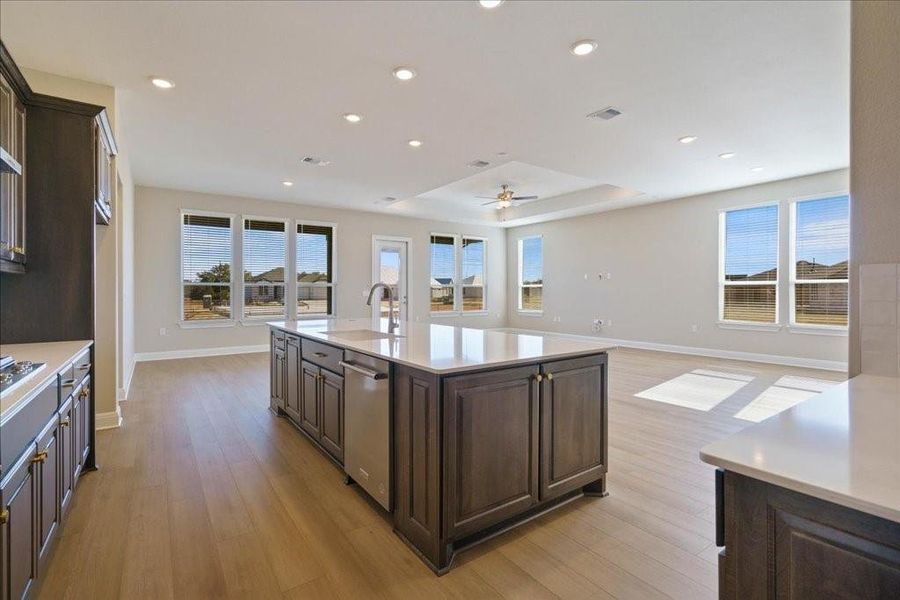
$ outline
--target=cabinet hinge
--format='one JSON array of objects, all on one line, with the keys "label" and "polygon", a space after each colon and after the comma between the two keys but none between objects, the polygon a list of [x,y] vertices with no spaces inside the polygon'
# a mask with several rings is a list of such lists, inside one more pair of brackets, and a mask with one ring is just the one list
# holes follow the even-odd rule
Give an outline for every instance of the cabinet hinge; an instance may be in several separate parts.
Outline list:
[{"label": "cabinet hinge", "polygon": [[0,525],[4,525],[8,522],[9,512],[7,509],[3,509],[0,513]]}]

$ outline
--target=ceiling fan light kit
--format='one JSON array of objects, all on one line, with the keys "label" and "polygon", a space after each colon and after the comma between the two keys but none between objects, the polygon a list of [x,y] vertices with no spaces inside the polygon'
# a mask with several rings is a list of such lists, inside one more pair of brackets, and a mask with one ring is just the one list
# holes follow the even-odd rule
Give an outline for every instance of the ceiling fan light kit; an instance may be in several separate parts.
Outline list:
[{"label": "ceiling fan light kit", "polygon": [[495,197],[479,196],[476,198],[485,199],[491,199],[491,201],[482,204],[482,206],[488,206],[494,204],[498,205],[495,208],[499,210],[512,207],[517,203],[531,201],[540,198],[536,195],[526,196],[515,196],[514,191],[510,189],[509,185],[503,184],[499,193]]}]

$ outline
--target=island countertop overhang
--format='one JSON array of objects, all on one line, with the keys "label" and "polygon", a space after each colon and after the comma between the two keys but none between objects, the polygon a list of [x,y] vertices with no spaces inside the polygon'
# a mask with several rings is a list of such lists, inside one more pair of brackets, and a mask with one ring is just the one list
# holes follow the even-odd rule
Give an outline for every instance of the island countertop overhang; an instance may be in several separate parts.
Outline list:
[{"label": "island countertop overhang", "polygon": [[[313,320],[274,321],[266,323],[272,328],[317,341],[441,375],[516,365],[602,353],[615,347],[601,343],[550,334],[517,333],[426,323],[402,323],[396,335],[388,335],[386,319],[376,329],[369,319],[317,319]],[[380,337],[373,339],[353,339],[341,338],[340,333],[370,330]]]}]

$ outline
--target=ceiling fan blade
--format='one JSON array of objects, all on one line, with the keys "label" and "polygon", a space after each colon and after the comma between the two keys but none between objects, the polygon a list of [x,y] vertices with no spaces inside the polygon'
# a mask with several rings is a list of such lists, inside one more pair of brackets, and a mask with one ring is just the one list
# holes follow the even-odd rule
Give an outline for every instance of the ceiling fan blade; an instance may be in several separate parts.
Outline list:
[{"label": "ceiling fan blade", "polygon": [[498,200],[494,200],[494,201],[481,204],[481,206],[488,206],[492,204],[495,204],[499,202]]},{"label": "ceiling fan blade", "polygon": [[475,198],[480,199],[488,199],[497,200],[496,196],[475,196]]},{"label": "ceiling fan blade", "polygon": [[538,196],[533,195],[531,196],[517,196],[512,198],[512,200],[517,201],[535,200],[539,198]]}]

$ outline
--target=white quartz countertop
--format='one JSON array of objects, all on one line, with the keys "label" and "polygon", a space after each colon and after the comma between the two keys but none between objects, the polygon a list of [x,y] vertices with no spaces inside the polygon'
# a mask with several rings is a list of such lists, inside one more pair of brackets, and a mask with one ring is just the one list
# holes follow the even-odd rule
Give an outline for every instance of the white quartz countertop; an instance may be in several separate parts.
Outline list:
[{"label": "white quartz countertop", "polygon": [[47,365],[20,385],[0,395],[0,422],[4,421],[20,407],[29,401],[40,388],[49,380],[56,377],[57,373],[75,358],[79,353],[92,344],[92,340],[69,341],[0,345],[0,354],[10,355],[17,361],[43,362]]},{"label": "white quartz countertop", "polygon": [[339,319],[335,320],[306,320],[270,322],[270,326],[340,347],[439,374],[458,372],[492,366],[502,366],[547,359],[556,359],[603,352],[612,346],[551,334],[525,334],[425,323],[401,323],[396,335],[380,339],[352,339],[340,336],[341,332],[368,330],[387,332],[387,323],[384,318],[376,330],[369,319]]},{"label": "white quartz countertop", "polygon": [[704,462],[763,481],[900,523],[900,379],[867,375],[860,375],[764,421],[702,448],[700,455]]}]

